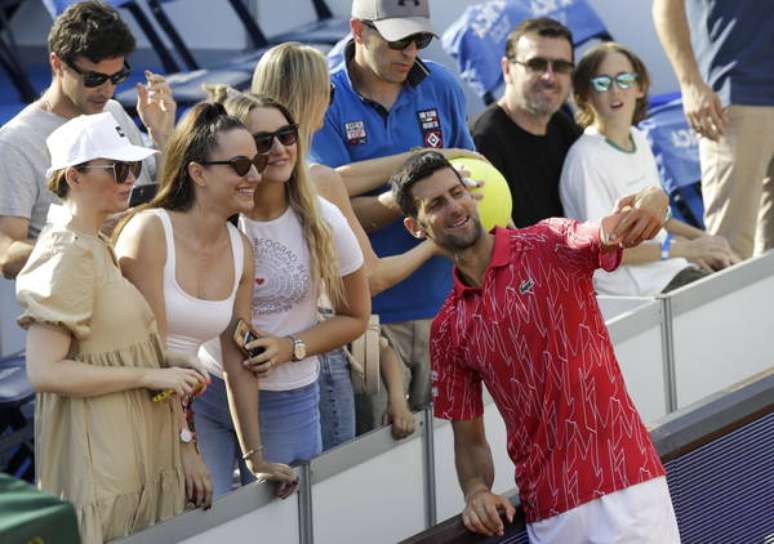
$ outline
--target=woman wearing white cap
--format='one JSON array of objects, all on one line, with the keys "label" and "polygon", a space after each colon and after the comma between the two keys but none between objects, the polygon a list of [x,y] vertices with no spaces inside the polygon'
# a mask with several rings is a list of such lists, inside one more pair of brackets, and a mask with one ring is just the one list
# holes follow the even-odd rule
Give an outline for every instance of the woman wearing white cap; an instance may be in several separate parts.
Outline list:
[{"label": "woman wearing white cap", "polygon": [[184,506],[184,482],[178,438],[181,414],[178,403],[151,401],[152,391],[170,389],[179,395],[188,395],[206,379],[196,371],[184,368],[165,368],[164,353],[152,310],[137,289],[123,278],[109,242],[98,231],[107,216],[127,209],[131,191],[142,166],[141,161],[155,151],[131,145],[109,112],[72,119],[53,132],[47,140],[52,161],[48,187],[62,199],[70,215],[68,221],[45,228],[17,280],[17,297],[24,311],[18,323],[27,329],[27,369],[29,380],[37,392],[35,420],[36,473],[39,487],[75,503],[82,542],[100,542],[129,534],[181,512]]}]

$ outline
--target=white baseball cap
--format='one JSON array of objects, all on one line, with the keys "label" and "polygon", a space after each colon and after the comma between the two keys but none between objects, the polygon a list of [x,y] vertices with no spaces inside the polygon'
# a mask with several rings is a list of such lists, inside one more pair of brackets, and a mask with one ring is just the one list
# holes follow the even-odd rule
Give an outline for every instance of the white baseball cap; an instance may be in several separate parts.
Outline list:
[{"label": "white baseball cap", "polygon": [[436,35],[431,24],[428,0],[353,0],[351,16],[356,19],[371,21],[385,40],[390,41],[396,41],[418,33],[428,33]]},{"label": "white baseball cap", "polygon": [[129,140],[121,127],[109,111],[96,114],[75,117],[53,131],[48,137],[46,141],[51,158],[51,164],[46,173],[47,177],[57,170],[80,164],[96,159],[111,159],[124,162],[132,162],[144,160],[158,151],[149,148],[133,145]]}]

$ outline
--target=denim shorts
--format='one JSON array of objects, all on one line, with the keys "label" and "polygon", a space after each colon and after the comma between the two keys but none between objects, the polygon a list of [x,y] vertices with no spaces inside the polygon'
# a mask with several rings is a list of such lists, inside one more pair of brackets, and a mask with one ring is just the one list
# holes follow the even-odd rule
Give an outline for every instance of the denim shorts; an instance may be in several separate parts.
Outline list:
[{"label": "denim shorts", "polygon": [[[294,462],[310,460],[322,451],[319,408],[319,385],[315,382],[301,388],[285,391],[259,391],[259,414],[264,457],[267,461],[290,464]],[[202,396],[195,399],[193,405],[195,429],[202,457],[212,476],[215,498],[224,495],[232,489],[234,469],[238,465],[242,485],[255,480],[241,459],[241,453],[229,411],[224,380],[212,375],[212,382]]]}]

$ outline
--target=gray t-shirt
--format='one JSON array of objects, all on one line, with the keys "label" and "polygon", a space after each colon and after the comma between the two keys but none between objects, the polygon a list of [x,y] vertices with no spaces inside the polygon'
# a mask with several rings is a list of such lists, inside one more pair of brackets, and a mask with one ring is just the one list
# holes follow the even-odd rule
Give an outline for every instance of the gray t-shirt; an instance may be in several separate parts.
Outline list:
[{"label": "gray t-shirt", "polygon": [[[11,216],[27,218],[30,222],[28,233],[29,238],[36,239],[45,223],[50,204],[59,202],[58,197],[47,189],[46,171],[50,164],[50,157],[46,144],[46,139],[50,133],[68,120],[50,112],[41,110],[36,102],[28,106],[7,123],[0,128],[0,216]],[[106,104],[106,111],[110,111],[129,139],[134,145],[144,145],[139,129],[117,101],[111,100]],[[138,181],[139,185],[151,183],[156,173],[156,155],[144,161],[142,173]]]}]

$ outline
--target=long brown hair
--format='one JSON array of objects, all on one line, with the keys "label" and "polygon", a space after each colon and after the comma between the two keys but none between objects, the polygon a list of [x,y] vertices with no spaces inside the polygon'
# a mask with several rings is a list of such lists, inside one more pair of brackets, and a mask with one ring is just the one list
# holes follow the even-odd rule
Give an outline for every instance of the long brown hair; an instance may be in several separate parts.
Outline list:
[{"label": "long brown hair", "polygon": [[191,209],[195,201],[195,187],[188,170],[188,165],[192,162],[201,162],[209,160],[212,151],[218,146],[217,137],[219,133],[237,129],[247,130],[240,120],[228,114],[222,104],[211,102],[202,102],[195,105],[180,121],[171,135],[164,151],[159,189],[155,197],[148,203],[134,208],[119,224],[113,232],[114,243],[124,226],[138,213],[146,209],[161,208],[168,210],[185,212]]},{"label": "long brown hair", "polygon": [[[346,304],[342,280],[340,275],[333,236],[328,225],[321,217],[317,202],[317,194],[309,180],[304,159],[306,142],[302,136],[297,141],[297,158],[290,180],[284,185],[286,197],[289,205],[301,223],[303,236],[308,245],[310,257],[310,273],[315,285],[322,282],[330,299],[334,304]],[[245,122],[252,111],[257,108],[272,108],[281,112],[289,124],[295,124],[295,118],[286,107],[271,97],[246,93],[239,93],[221,86],[207,89],[212,99],[221,100],[228,113]]]},{"label": "long brown hair", "polygon": [[605,42],[594,47],[586,52],[576,67],[573,77],[574,100],[577,107],[576,120],[584,128],[594,123],[595,116],[590,104],[590,98],[592,91],[591,80],[596,74],[605,58],[612,53],[619,53],[627,57],[637,75],[637,84],[644,95],[637,99],[632,122],[633,126],[647,117],[647,95],[650,85],[650,78],[647,70],[642,60],[629,49],[615,42]]}]

